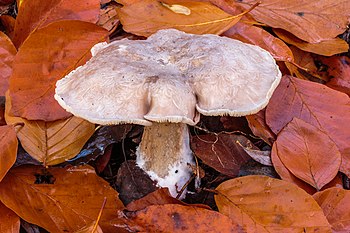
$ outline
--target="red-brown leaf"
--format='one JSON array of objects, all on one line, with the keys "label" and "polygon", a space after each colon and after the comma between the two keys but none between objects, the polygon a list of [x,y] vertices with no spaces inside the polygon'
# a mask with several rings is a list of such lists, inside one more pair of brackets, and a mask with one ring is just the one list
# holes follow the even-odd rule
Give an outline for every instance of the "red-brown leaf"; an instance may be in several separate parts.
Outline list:
[{"label": "red-brown leaf", "polygon": [[85,0],[83,3],[78,1],[64,0],[31,0],[25,1],[20,6],[18,15],[16,19],[14,37],[14,43],[18,49],[24,41],[29,35],[32,31],[37,30],[48,25],[50,23],[61,20],[77,20],[95,23],[97,22],[99,16],[100,4],[100,0]]},{"label": "red-brown leaf", "polygon": [[7,208],[4,204],[0,202],[0,232],[5,233],[16,233],[20,232],[20,219],[11,209]]},{"label": "red-brown leaf", "polygon": [[281,81],[278,87],[275,91],[266,110],[266,122],[276,134],[295,117],[315,126],[327,134],[336,144],[342,156],[341,171],[350,176],[350,123],[350,99],[346,94],[336,91],[324,85],[287,76],[284,76]]},{"label": "red-brown leaf", "polygon": [[[173,28],[190,33],[197,34],[220,34],[235,24],[241,19],[242,15],[234,16],[223,11],[219,8],[207,2],[194,2],[196,1],[181,2],[170,0],[161,1],[151,0],[138,0],[136,1],[120,1],[120,3],[124,5],[121,9],[118,9],[118,15],[125,31],[138,35],[145,36],[147,37],[161,29]],[[164,3],[168,4],[169,6],[176,5],[188,10],[189,14],[187,15],[173,11],[164,5]]]},{"label": "red-brown leaf", "polygon": [[303,190],[288,182],[264,176],[246,176],[226,181],[218,186],[216,190],[220,193],[214,197],[220,212],[228,216],[238,222],[247,232],[268,233],[320,232],[327,233],[331,232],[329,224],[321,209],[313,198]]},{"label": "red-brown leaf", "polygon": [[[265,0],[250,13],[255,19],[272,27],[277,28],[281,28],[288,31],[303,40],[314,43],[334,38],[346,30],[350,12],[350,1],[346,0],[320,1],[318,0]],[[248,9],[258,1],[256,0],[236,0],[235,2],[246,9]]]},{"label": "red-brown leaf", "polygon": [[256,45],[270,52],[273,57],[277,60],[282,61],[293,61],[293,56],[292,52],[286,44],[281,40],[273,36],[269,33],[263,29],[255,26],[245,24],[239,22],[221,35],[225,36],[239,40],[243,42],[251,44]]},{"label": "red-brown leaf", "polygon": [[285,167],[297,177],[319,190],[333,179],[337,175],[341,162],[341,156],[337,147],[327,134],[321,131],[316,127],[297,118],[295,118],[290,122],[288,123],[278,135],[277,139],[274,143],[272,153],[277,153],[277,155],[281,160]]},{"label": "red-brown leaf", "polygon": [[349,46],[346,41],[343,40],[339,38],[335,38],[327,40],[322,41],[318,43],[309,43],[302,40],[298,38],[284,30],[280,29],[273,29],[274,33],[280,38],[287,43],[295,46],[302,50],[313,53],[326,56],[330,56],[341,53],[347,52],[349,48]]},{"label": "red-brown leaf", "polygon": [[7,91],[9,84],[9,79],[12,73],[12,65],[14,58],[14,57],[17,52],[16,48],[14,46],[9,38],[4,33],[0,31],[0,96],[4,96],[6,91]]},{"label": "red-brown leaf", "polygon": [[178,205],[179,204],[166,204],[164,205],[152,205],[142,210],[130,213],[128,215],[131,221],[139,226],[135,230],[145,232],[170,232],[174,233],[179,232],[183,233],[202,232],[224,232],[241,233],[245,232],[239,226],[226,216],[220,213],[199,207]]},{"label": "red-brown leaf", "polygon": [[84,64],[90,56],[90,48],[95,44],[104,40],[108,33],[106,30],[90,23],[79,21],[60,21],[51,24],[44,28],[38,30],[27,39],[17,54],[13,63],[13,74],[10,79],[10,93],[12,104],[11,115],[16,116],[20,116],[29,120],[37,120],[52,121],[66,118],[71,115],[59,105],[54,98],[55,83],[69,72],[78,66]]},{"label": "red-brown leaf", "polygon": [[191,147],[196,155],[198,157],[206,164],[211,167],[224,174],[233,177],[237,175],[242,164],[243,164],[250,159],[250,157],[239,144],[236,143],[237,140],[242,142],[241,144],[246,144],[243,142],[249,140],[243,136],[223,134],[214,135],[212,134],[205,135],[201,135],[193,136],[191,140]]},{"label": "red-brown leaf", "polygon": [[[40,166],[21,166],[10,170],[0,184],[0,200],[22,218],[27,221],[35,224],[44,228],[50,232],[72,232],[81,228],[91,222],[96,220],[105,197],[107,197],[107,202],[99,222],[102,229],[106,232],[113,232],[114,227],[109,224],[109,220],[115,218],[117,211],[125,208],[118,198],[118,193],[110,187],[108,183],[96,175],[93,168],[85,166],[66,168],[53,168],[45,169]],[[40,184],[38,177],[42,177],[41,181],[46,181]]]},{"label": "red-brown leaf", "polygon": [[10,169],[15,162],[16,160],[17,153],[18,143],[15,130],[13,126],[11,125],[0,126],[0,148],[1,146],[0,155],[0,181],[4,178],[6,174]]},{"label": "red-brown leaf", "polygon": [[334,89],[345,93],[349,96],[350,96],[350,58],[346,56],[333,56],[329,58],[323,57],[319,57],[315,59],[319,61],[323,64],[327,66],[327,70],[326,73],[330,80],[326,85]]},{"label": "red-brown leaf", "polygon": [[346,233],[350,232],[350,191],[339,188],[334,187],[317,193],[313,196],[322,209],[324,213],[332,227],[333,233]]}]

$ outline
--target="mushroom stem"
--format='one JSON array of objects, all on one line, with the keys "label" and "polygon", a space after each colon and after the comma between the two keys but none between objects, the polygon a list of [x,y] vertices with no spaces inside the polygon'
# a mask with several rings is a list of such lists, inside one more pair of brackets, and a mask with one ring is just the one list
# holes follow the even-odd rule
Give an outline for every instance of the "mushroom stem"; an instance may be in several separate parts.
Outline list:
[{"label": "mushroom stem", "polygon": [[172,196],[176,197],[178,193],[190,178],[192,171],[190,164],[194,164],[193,157],[189,142],[189,134],[187,125],[182,123],[157,123],[153,122],[151,126],[145,127],[140,145],[136,151],[137,156],[136,163],[140,167],[149,175],[151,179],[157,182],[158,186],[164,187],[168,187]]}]

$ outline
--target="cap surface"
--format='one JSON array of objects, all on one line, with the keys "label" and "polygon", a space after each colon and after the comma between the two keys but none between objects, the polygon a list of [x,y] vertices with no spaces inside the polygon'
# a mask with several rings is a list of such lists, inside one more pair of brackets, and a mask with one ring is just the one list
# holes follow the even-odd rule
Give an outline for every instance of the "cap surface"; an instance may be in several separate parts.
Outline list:
[{"label": "cap surface", "polygon": [[192,35],[172,29],[160,30],[145,40],[121,40],[106,44],[97,44],[92,50],[95,54],[85,65],[78,68],[57,82],[55,98],[63,108],[77,116],[99,124],[114,124],[131,123],[145,125],[150,125],[152,121],[161,122],[181,122],[193,125],[198,122],[198,115],[197,111],[205,115],[225,115],[239,116],[257,112],[265,106],[279,82],[281,74],[272,56],[264,50],[256,46],[245,44],[239,41],[214,35]]}]

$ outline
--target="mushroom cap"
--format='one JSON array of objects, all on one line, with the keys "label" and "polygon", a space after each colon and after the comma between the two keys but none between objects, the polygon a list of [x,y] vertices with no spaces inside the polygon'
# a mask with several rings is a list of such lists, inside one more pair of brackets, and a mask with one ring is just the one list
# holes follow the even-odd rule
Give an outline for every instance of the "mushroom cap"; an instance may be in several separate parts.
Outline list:
[{"label": "mushroom cap", "polygon": [[197,35],[189,34],[173,29],[159,30],[146,40],[118,40],[109,44],[103,43],[95,45],[92,49],[93,57],[84,65],[79,67],[57,82],[55,98],[63,108],[77,116],[99,124],[116,124],[131,123],[145,125],[151,125],[151,121],[182,123],[193,125],[197,123],[199,119],[198,112],[207,115],[223,115],[240,116],[255,113],[266,106],[274,90],[277,86],[281,78],[281,74],[272,56],[266,51],[257,46],[246,44],[236,40],[215,35]]}]

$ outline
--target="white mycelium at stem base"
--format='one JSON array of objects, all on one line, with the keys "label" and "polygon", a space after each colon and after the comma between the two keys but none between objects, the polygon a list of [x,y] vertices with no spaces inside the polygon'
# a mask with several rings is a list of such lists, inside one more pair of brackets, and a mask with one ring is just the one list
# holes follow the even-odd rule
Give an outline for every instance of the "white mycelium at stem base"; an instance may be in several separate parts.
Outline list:
[{"label": "white mycelium at stem base", "polygon": [[143,169],[150,176],[152,180],[157,181],[158,185],[162,187],[168,187],[172,196],[176,197],[186,183],[190,178],[192,169],[190,165],[194,163],[192,153],[189,144],[189,138],[188,125],[181,123],[152,123],[152,126],[145,127],[144,130],[141,143],[137,150],[137,165]]}]

